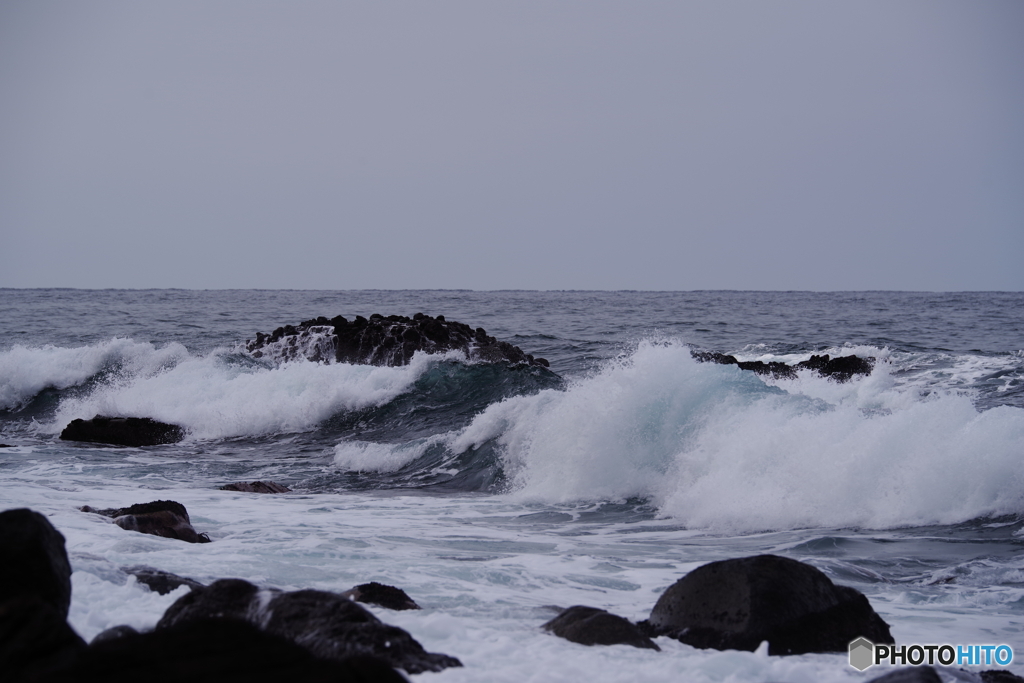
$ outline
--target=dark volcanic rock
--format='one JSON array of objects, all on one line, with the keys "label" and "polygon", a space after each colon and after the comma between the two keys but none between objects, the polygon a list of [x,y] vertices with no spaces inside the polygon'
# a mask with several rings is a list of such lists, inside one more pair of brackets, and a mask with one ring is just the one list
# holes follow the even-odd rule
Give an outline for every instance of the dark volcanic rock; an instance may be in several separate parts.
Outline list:
[{"label": "dark volcanic rock", "polygon": [[1018,676],[1007,670],[987,670],[981,672],[979,675],[983,683],[1024,683],[1024,678]]},{"label": "dark volcanic rock", "polygon": [[860,635],[878,644],[894,643],[888,625],[874,612],[865,596],[853,588],[837,585],[813,566],[771,554],[709,563],[691,572],[665,591],[652,610],[647,629],[654,634],[670,636],[698,648],[755,650],[762,641],[769,641],[769,654],[775,655],[820,652],[845,652],[850,642]]},{"label": "dark volcanic rock", "polygon": [[64,440],[137,447],[174,443],[184,439],[184,430],[178,426],[164,423],[148,418],[126,417],[111,417],[96,415],[92,420],[75,419],[61,432],[60,439]]},{"label": "dark volcanic rock", "polygon": [[394,610],[405,610],[422,609],[402,589],[376,582],[371,582],[354,587],[340,594],[344,597],[368,604],[372,604]]},{"label": "dark volcanic rock", "polygon": [[306,683],[403,683],[405,679],[382,660],[365,657],[354,658],[341,662],[318,659],[306,649],[281,637],[261,631],[253,625],[242,621],[223,619],[206,619],[168,627],[142,634],[126,632],[90,645],[71,666],[42,681],[102,681],[106,683],[181,683],[281,683],[285,681],[300,681]]},{"label": "dark volcanic rock", "polygon": [[137,504],[125,508],[115,509],[96,509],[86,505],[80,510],[113,518],[115,524],[124,529],[168,538],[172,538],[194,543],[202,543],[211,542],[206,533],[197,533],[190,523],[190,519],[184,506],[174,501],[154,501],[149,503]]},{"label": "dark volcanic rock", "polygon": [[280,360],[303,358],[318,362],[336,361],[345,363],[396,366],[408,364],[415,352],[442,353],[451,350],[463,351],[471,359],[548,367],[548,362],[524,352],[518,347],[487,335],[483,328],[474,329],[463,323],[445,320],[444,316],[433,317],[418,313],[414,317],[373,315],[368,319],[358,315],[352,322],[341,316],[330,319],[321,317],[303,322],[297,326],[286,325],[275,330],[270,334],[257,333],[256,339],[245,342],[247,350],[256,358],[267,356]]},{"label": "dark volcanic rock", "polygon": [[0,563],[0,603],[16,598],[34,596],[53,607],[62,619],[66,618],[71,600],[71,570],[65,548],[65,539],[42,514],[26,508],[8,510],[0,513],[0,544],[3,559]]},{"label": "dark volcanic rock", "polygon": [[582,606],[573,606],[563,611],[560,615],[541,626],[555,635],[583,645],[604,645],[625,644],[640,648],[659,650],[661,649],[634,624],[627,619],[597,608]]},{"label": "dark volcanic rock", "polygon": [[138,583],[145,585],[151,590],[163,595],[168,593],[183,585],[193,588],[202,587],[201,583],[189,578],[179,576],[172,573],[140,565],[141,566],[122,567],[122,571],[136,577]]},{"label": "dark volcanic rock", "polygon": [[791,366],[781,362],[772,362],[752,361],[740,362],[734,356],[713,352],[691,351],[692,356],[700,362],[711,362],[721,364],[731,364],[762,375],[770,375],[775,378],[792,379],[796,377],[798,368],[811,369],[823,376],[831,378],[840,383],[848,381],[856,374],[869,375],[873,368],[874,358],[861,358],[855,355],[832,358],[827,354],[821,355],[812,355],[810,359]]},{"label": "dark volcanic rock", "polygon": [[411,673],[440,670],[461,664],[457,659],[441,654],[429,653],[404,630],[383,623],[363,607],[342,595],[314,590],[287,592],[262,590],[240,579],[218,580],[207,587],[195,589],[169,607],[157,625],[158,630],[210,618],[242,619],[261,626],[270,634],[281,636],[306,648],[316,656],[327,659],[344,660],[350,657],[368,655],[380,658]]},{"label": "dark volcanic rock", "polygon": [[220,490],[255,493],[270,494],[291,492],[289,488],[271,481],[266,482],[262,481],[255,481],[250,483],[242,482],[228,484],[220,487]]}]

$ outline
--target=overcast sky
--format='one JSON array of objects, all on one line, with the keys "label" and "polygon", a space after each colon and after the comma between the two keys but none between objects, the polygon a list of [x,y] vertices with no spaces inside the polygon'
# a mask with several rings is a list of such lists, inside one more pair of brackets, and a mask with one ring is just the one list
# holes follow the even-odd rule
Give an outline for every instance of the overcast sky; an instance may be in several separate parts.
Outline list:
[{"label": "overcast sky", "polygon": [[611,289],[1024,290],[1024,2],[908,1],[542,2],[347,2],[0,0],[0,287],[41,287]]}]

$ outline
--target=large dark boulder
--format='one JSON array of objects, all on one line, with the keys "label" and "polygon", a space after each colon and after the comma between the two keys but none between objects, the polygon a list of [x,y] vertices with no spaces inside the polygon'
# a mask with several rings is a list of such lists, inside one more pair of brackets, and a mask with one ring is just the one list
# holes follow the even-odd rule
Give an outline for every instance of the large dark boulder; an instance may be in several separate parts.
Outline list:
[{"label": "large dark boulder", "polygon": [[305,321],[296,326],[288,325],[278,328],[269,334],[257,333],[255,339],[246,342],[246,348],[255,357],[268,357],[279,361],[303,358],[313,361],[396,366],[408,364],[416,352],[441,353],[452,350],[463,351],[470,359],[549,367],[547,360],[527,354],[518,347],[487,335],[485,330],[454,321],[448,321],[442,316],[432,317],[418,312],[414,317],[371,315],[369,319],[359,316],[350,321],[340,315],[330,319],[323,317]]},{"label": "large dark boulder", "polygon": [[791,559],[770,554],[710,563],[692,571],[665,591],[652,610],[647,628],[653,635],[667,635],[698,648],[755,650],[763,640],[769,642],[769,654],[776,655],[847,651],[850,641],[862,636],[875,643],[894,643],[888,626],[873,610],[865,596],[853,588],[836,585],[817,568]]},{"label": "large dark boulder", "polygon": [[301,681],[308,683],[402,683],[405,679],[383,660],[360,656],[342,661],[318,659],[306,649],[284,638],[263,631],[248,622],[228,619],[200,619],[140,634],[126,628],[115,637],[98,639],[79,655],[77,661],[52,674],[35,679],[43,683],[101,681],[105,683],[182,683],[281,683],[285,681]]},{"label": "large dark boulder", "polygon": [[15,598],[34,596],[53,607],[62,619],[66,618],[71,601],[71,570],[65,547],[65,538],[50,523],[44,515],[29,509],[24,508],[8,510],[0,513],[0,557],[0,603]]},{"label": "large dark boulder", "polygon": [[61,432],[60,439],[64,440],[136,447],[175,443],[183,439],[186,433],[180,426],[164,423],[149,418],[127,417],[112,417],[97,415],[90,420],[75,419]]},{"label": "large dark boulder", "polygon": [[774,361],[766,363],[762,361],[740,361],[734,356],[717,352],[691,351],[691,355],[699,362],[710,362],[720,364],[735,365],[742,369],[762,375],[771,376],[777,379],[793,379],[797,377],[797,369],[810,369],[825,377],[831,378],[840,383],[847,382],[855,375],[869,375],[873,368],[874,358],[861,358],[855,355],[832,358],[827,354],[813,355],[807,361],[803,361],[792,366],[782,362]]},{"label": "large dark boulder", "polygon": [[402,629],[385,624],[363,607],[342,595],[314,590],[283,592],[271,589],[262,590],[241,579],[221,579],[207,587],[196,588],[170,606],[157,624],[157,630],[173,627],[204,619],[217,618],[241,619],[260,626],[268,633],[285,638],[302,646],[319,658],[342,660],[357,656],[374,656],[411,673],[440,670],[462,664],[456,659],[446,655],[426,652],[420,644]]},{"label": "large dark boulder", "polygon": [[66,614],[49,602],[35,595],[27,596],[0,601],[0,680],[12,683],[23,680],[35,680],[47,673],[71,665],[86,647],[84,642],[67,623]]},{"label": "large dark boulder", "polygon": [[574,606],[565,610],[558,616],[545,623],[542,627],[553,634],[571,641],[585,645],[604,645],[625,644],[640,648],[659,650],[661,649],[633,623],[624,618],[601,609],[584,606]]},{"label": "large dark boulder", "polygon": [[210,542],[208,535],[204,533],[200,534],[192,527],[188,513],[183,505],[174,501],[154,501],[148,503],[136,504],[126,508],[110,509],[96,509],[89,506],[82,506],[81,511],[98,514],[112,518],[114,522],[123,529],[196,543]]}]

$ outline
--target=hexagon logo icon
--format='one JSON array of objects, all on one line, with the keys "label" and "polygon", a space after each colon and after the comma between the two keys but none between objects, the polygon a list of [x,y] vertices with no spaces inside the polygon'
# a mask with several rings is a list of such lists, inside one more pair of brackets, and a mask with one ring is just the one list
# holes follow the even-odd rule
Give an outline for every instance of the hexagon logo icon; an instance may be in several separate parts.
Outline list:
[{"label": "hexagon logo icon", "polygon": [[874,653],[874,644],[862,636],[849,644],[849,664],[861,672],[873,665]]}]

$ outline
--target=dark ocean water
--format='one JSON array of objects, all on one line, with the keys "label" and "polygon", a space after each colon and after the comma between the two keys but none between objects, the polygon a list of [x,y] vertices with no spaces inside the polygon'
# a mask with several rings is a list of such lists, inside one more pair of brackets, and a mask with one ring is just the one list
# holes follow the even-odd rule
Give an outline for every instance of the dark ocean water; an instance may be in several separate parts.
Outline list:
[{"label": "dark ocean water", "polygon": [[[810,561],[839,581],[860,587],[907,642],[1009,642],[1019,636],[1024,596],[1024,293],[590,292],[360,291],[0,290],[0,443],[0,504],[35,506],[66,526],[77,579],[72,622],[87,634],[121,618],[146,626],[160,615],[143,590],[117,577],[115,565],[129,556],[202,578],[232,575],[283,585],[344,589],[349,576],[370,574],[417,590],[439,609],[421,625],[450,651],[464,619],[482,633],[460,657],[498,660],[488,676],[528,677],[536,673],[512,651],[489,650],[503,630],[533,634],[537,605],[586,601],[642,618],[658,592],[686,570],[711,559],[771,551]],[[253,359],[242,344],[261,332],[319,316],[419,313],[465,322],[550,361],[550,370],[419,355],[408,367],[390,368]],[[184,558],[159,545],[132,546],[115,528],[97,527],[74,510],[83,503],[111,506],[174,495],[218,541]],[[61,442],[56,436],[70,420],[97,414],[147,416],[184,426],[189,436],[178,444],[138,450]],[[731,366],[695,363],[690,349],[718,351],[749,360],[797,362],[821,353],[875,358],[873,374],[842,384],[803,371],[794,381],[761,377]],[[846,678],[854,671],[808,655],[789,677],[770,662],[757,671],[776,680]],[[291,497],[247,497],[217,491],[221,483],[269,478],[294,488]],[[731,665],[717,669],[681,645],[673,670],[689,670],[694,680],[738,680]],[[628,680],[628,670],[601,661],[580,670],[598,680]],[[567,654],[545,639],[537,646],[554,662]],[[631,662],[657,679],[664,660]],[[480,681],[480,670],[441,675]],[[330,568],[341,552],[347,568]]]}]

